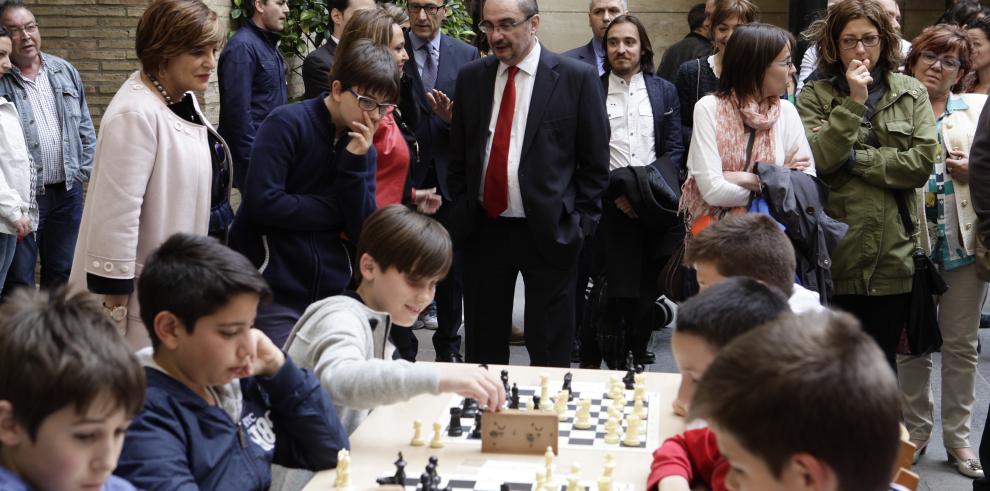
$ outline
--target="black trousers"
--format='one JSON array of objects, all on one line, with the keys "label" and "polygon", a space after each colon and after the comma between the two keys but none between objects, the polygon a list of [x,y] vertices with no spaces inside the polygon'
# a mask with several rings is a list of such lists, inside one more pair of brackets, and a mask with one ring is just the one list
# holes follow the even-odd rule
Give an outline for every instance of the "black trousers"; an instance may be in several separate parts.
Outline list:
[{"label": "black trousers", "polygon": [[877,296],[855,295],[833,295],[832,306],[850,313],[859,320],[865,332],[869,334],[877,342],[895,373],[897,372],[896,355],[902,332],[906,325],[911,293],[902,294]]},{"label": "black trousers", "polygon": [[[980,442],[978,452],[978,456],[981,462],[990,462],[990,440],[987,436],[987,428],[990,427],[990,412],[988,412],[988,416],[985,424],[983,433]],[[990,479],[984,477],[973,481],[973,491],[990,491]]]},{"label": "black trousers", "polygon": [[484,220],[470,243],[465,245],[462,254],[464,270],[465,342],[465,361],[473,363],[508,364],[512,311],[516,278],[521,272],[525,286],[525,304],[524,323],[526,334],[526,345],[532,366],[569,367],[574,330],[575,308],[575,282],[577,266],[577,253],[566,269],[556,268],[548,264],[534,245],[534,238],[525,219],[500,218],[495,220]]}]

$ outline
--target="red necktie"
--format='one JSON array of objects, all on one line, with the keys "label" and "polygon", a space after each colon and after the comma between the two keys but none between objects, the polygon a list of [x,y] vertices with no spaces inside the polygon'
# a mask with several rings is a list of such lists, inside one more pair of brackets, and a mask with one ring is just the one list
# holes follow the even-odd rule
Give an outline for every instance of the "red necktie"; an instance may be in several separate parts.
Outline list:
[{"label": "red necktie", "polygon": [[514,80],[519,68],[511,65],[508,70],[508,78],[502,95],[484,183],[483,204],[488,218],[497,218],[508,206],[508,184],[507,180],[508,168],[508,158],[510,139],[515,106],[515,89]]}]

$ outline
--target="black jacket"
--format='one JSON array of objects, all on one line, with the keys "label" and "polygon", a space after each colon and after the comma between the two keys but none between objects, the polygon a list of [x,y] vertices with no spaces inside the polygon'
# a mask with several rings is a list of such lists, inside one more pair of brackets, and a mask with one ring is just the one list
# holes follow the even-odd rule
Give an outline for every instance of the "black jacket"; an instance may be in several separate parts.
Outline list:
[{"label": "black jacket", "polygon": [[828,216],[824,210],[828,197],[828,190],[820,180],[808,174],[776,165],[757,162],[756,171],[760,178],[763,198],[767,201],[772,216],[786,228],[785,232],[794,246],[797,263],[797,277],[804,287],[818,292],[823,304],[828,302],[832,294],[831,255],[848,230],[849,226]]},{"label": "black jacket", "polygon": [[657,75],[671,82],[674,82],[679,68],[684,62],[708,56],[712,53],[712,44],[709,39],[691,31],[685,38],[669,47],[664,53],[657,72]]}]

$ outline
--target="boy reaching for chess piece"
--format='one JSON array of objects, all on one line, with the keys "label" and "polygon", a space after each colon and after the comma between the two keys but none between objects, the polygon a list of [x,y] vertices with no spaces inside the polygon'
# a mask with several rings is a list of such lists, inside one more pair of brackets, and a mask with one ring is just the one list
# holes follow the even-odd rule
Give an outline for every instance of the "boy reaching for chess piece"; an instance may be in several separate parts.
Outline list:
[{"label": "boy reaching for chess piece", "polygon": [[364,224],[357,247],[358,290],[320,300],[308,308],[294,328],[285,346],[286,352],[302,366],[313,371],[333,399],[347,432],[353,432],[373,408],[406,400],[420,394],[451,392],[477,400],[482,409],[498,410],[506,403],[503,382],[485,368],[466,365],[451,365],[440,368],[393,359],[394,348],[389,341],[389,331],[403,325],[412,325],[421,311],[432,301],[437,283],[448,273],[452,258],[452,246],[448,233],[438,222],[400,205],[391,205],[375,211]]}]

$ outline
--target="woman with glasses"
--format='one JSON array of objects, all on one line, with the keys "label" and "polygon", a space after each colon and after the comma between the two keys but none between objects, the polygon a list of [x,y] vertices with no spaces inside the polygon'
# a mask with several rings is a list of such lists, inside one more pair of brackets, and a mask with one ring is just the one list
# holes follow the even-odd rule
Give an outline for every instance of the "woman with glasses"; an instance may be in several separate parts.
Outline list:
[{"label": "woman with glasses", "polygon": [[[199,0],[156,0],[147,7],[137,25],[135,49],[142,66],[123,83],[104,113],[96,145],[94,166],[86,197],[69,283],[102,296],[104,309],[118,324],[134,347],[150,344],[138,310],[136,280],[146,256],[173,234],[181,232],[206,235],[210,230],[212,211],[228,203],[231,184],[230,155],[226,144],[201,112],[194,92],[206,92],[211,74],[216,69],[215,55],[224,38],[216,13]],[[216,234],[225,236],[227,227],[219,226]]]},{"label": "woman with glasses", "polygon": [[[981,306],[988,286],[977,275],[975,262],[976,216],[971,204],[968,171],[969,152],[987,95],[957,94],[971,62],[971,48],[966,31],[953,25],[942,24],[926,28],[915,40],[905,65],[905,73],[911,74],[926,87],[936,123],[937,152],[934,168],[926,184],[917,190],[923,198],[924,215],[918,226],[924,233],[919,237],[951,289],[938,298],[938,319],[943,339],[941,372],[942,382],[941,406],[942,437],[949,459],[961,474],[975,479],[985,474],[969,442],[978,357],[977,346]],[[931,389],[932,364],[931,355],[915,357],[898,356],[898,369],[902,395],[903,417],[912,442],[923,452],[932,433],[934,404]]]},{"label": "woman with glasses", "polygon": [[723,72],[717,93],[701,98],[695,107],[695,128],[687,159],[688,178],[682,188],[680,210],[685,216],[685,222],[694,235],[732,208],[748,206],[751,198],[761,190],[759,177],[752,169],[754,162],[773,163],[815,175],[815,164],[796,109],[791,103],[781,98],[792,75],[791,50],[793,36],[777,27],[761,23],[752,23],[738,28],[724,49]]},{"label": "woman with glasses", "polygon": [[231,229],[230,245],[250,258],[272,287],[274,302],[260,308],[255,323],[278,345],[282,345],[300,315],[310,303],[341,292],[350,283],[352,262],[345,241],[356,241],[363,222],[375,209],[375,184],[376,154],[372,144],[373,136],[383,115],[391,109],[399,94],[399,78],[389,49],[365,39],[356,41],[344,50],[338,48],[331,72],[331,90],[320,97],[280,107],[271,113],[258,129],[242,194],[242,202]]},{"label": "woman with glasses", "polygon": [[935,126],[927,91],[917,79],[897,73],[901,57],[898,36],[886,11],[874,0],[845,0],[834,5],[811,31],[818,53],[817,68],[826,78],[806,84],[798,97],[798,107],[814,156],[819,176],[831,189],[825,212],[850,226],[847,234],[832,254],[833,304],[857,316],[866,332],[872,335],[896,370],[895,354],[907,316],[912,285],[915,236],[904,225],[916,222],[918,205],[914,189],[927,182],[936,154]]}]

